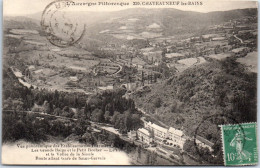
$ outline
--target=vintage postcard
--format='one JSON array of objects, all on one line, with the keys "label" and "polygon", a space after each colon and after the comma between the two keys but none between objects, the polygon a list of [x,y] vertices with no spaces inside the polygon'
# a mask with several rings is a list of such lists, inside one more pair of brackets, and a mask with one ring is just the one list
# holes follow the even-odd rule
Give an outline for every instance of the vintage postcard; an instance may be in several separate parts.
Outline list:
[{"label": "vintage postcard", "polygon": [[236,1],[224,0],[220,1],[180,0],[65,0],[4,0],[3,6],[2,109],[2,164],[9,165],[169,165],[173,166],[186,165],[212,165],[239,166],[256,165],[258,161],[257,132],[257,69],[258,3],[254,1]]}]

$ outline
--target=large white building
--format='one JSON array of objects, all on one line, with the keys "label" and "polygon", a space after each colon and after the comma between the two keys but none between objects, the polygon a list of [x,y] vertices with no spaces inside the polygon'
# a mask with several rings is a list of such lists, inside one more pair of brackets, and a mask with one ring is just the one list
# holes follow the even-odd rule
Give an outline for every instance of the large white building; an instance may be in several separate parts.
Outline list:
[{"label": "large white building", "polygon": [[186,138],[184,138],[184,133],[180,130],[176,129],[172,127],[170,127],[168,131],[168,136],[171,141],[172,142],[174,146],[180,146],[178,147],[183,148],[183,146],[185,142]]},{"label": "large white building", "polygon": [[154,136],[155,137],[151,137],[157,142],[163,142],[161,141],[168,139],[166,140],[174,146],[177,146],[181,148],[183,148],[183,146],[185,142],[186,139],[184,133],[182,131],[171,127],[168,129],[165,128],[150,122],[151,121],[147,122],[145,120],[144,124],[144,127],[151,132],[153,132]]},{"label": "large white building", "polygon": [[150,122],[149,120],[149,122],[145,122],[144,125],[144,127],[150,131],[151,132],[153,131],[155,139],[156,138],[158,138],[156,137],[164,139],[168,138],[168,129],[162,127]]},{"label": "large white building", "polygon": [[155,137],[159,137],[164,139],[168,138],[168,129],[164,128],[153,123],[151,126],[153,131],[154,131],[154,135]]}]

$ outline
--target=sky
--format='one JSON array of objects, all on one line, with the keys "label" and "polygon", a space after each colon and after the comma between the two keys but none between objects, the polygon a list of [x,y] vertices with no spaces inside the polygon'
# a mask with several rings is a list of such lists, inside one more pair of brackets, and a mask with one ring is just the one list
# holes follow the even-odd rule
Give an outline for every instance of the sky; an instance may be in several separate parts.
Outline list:
[{"label": "sky", "polygon": [[[172,7],[176,9],[178,9],[188,11],[206,12],[219,11],[223,11],[236,9],[251,8],[255,8],[257,4],[257,2],[256,1],[238,0],[209,0],[205,1],[199,1],[204,3],[203,4],[202,6],[190,6],[192,5],[186,6],[179,6],[181,5],[175,6],[167,6],[167,8]],[[33,14],[38,12],[42,12],[47,5],[53,1],[54,0],[3,0],[3,13],[6,17],[6,15],[13,16],[21,16]],[[70,10],[91,11],[114,11],[121,10],[134,7],[135,6],[123,6],[125,7],[117,6],[116,7],[110,6],[90,6],[92,7],[84,6],[80,6],[82,7],[77,6],[77,8],[73,8]],[[97,2],[97,0],[74,0],[74,2]],[[100,0],[98,1],[117,2],[126,2],[126,0]],[[163,6],[138,6],[144,8],[163,8]],[[148,0],[146,0],[131,0],[134,1],[141,1],[143,2]],[[170,0],[156,0],[159,1],[172,1]],[[155,0],[149,0],[150,1],[157,1]],[[176,1],[178,0],[173,0]]]}]

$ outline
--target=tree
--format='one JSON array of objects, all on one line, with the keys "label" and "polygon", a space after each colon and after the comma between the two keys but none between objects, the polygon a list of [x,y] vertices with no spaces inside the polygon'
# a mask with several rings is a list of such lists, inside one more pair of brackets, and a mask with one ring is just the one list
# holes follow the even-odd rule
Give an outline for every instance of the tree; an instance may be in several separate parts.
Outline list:
[{"label": "tree", "polygon": [[99,122],[103,122],[104,120],[104,115],[103,111],[99,109],[95,109],[92,113],[91,118],[92,121]]},{"label": "tree", "polygon": [[186,140],[183,146],[183,150],[189,153],[193,153],[192,154],[196,153],[196,150],[194,145],[194,141],[188,140]]},{"label": "tree", "polygon": [[109,111],[106,111],[104,115],[104,117],[105,121],[110,122],[111,118],[110,113]]},{"label": "tree", "polygon": [[149,165],[151,161],[151,155],[149,151],[147,151],[146,158],[146,164]]},{"label": "tree", "polygon": [[74,114],[74,112],[67,106],[65,106],[62,111],[61,117],[62,116],[72,118]]},{"label": "tree", "polygon": [[49,105],[48,101],[44,101],[43,108],[43,112],[49,114],[51,113],[50,108],[50,103]]},{"label": "tree", "polygon": [[132,122],[132,115],[130,111],[126,111],[125,113],[124,111],[124,117],[123,115],[124,119],[124,125],[126,130],[129,131],[131,130]]},{"label": "tree", "polygon": [[87,128],[90,124],[83,119],[84,118],[79,118],[76,123],[76,125],[74,129],[75,134],[80,135],[84,134],[86,132]]},{"label": "tree", "polygon": [[76,115],[74,115],[75,118],[82,119],[86,119],[85,112],[84,114],[84,109],[83,108],[78,110],[77,111]]},{"label": "tree", "polygon": [[158,96],[154,101],[154,106],[157,108],[161,107],[162,100],[161,102],[161,100]]},{"label": "tree", "polygon": [[59,108],[57,108],[55,109],[53,114],[56,115],[60,116],[62,114],[62,110]]},{"label": "tree", "polygon": [[157,154],[154,150],[151,154],[150,164],[152,165],[156,165],[157,161]]},{"label": "tree", "polygon": [[19,98],[18,100],[16,99],[14,100],[9,97],[7,100],[4,100],[3,107],[4,109],[13,110],[19,111],[23,110],[23,104],[24,104]]},{"label": "tree", "polygon": [[91,133],[87,132],[82,136],[83,141],[92,144],[90,145],[95,145],[97,142],[97,140]]},{"label": "tree", "polygon": [[109,102],[105,107],[105,111],[107,111],[112,112],[113,110],[113,108],[111,104]]},{"label": "tree", "polygon": [[137,129],[141,127],[141,122],[140,115],[136,114],[132,114],[132,119],[131,119],[133,124],[131,125],[131,129],[137,130]]},{"label": "tree", "polygon": [[141,159],[142,153],[142,149],[140,145],[139,145],[137,149],[138,154],[138,158]]},{"label": "tree", "polygon": [[117,111],[115,111],[114,114],[111,119],[112,124],[115,124],[119,117],[120,113]]},{"label": "tree", "polygon": [[151,133],[150,136],[153,140],[155,136],[154,133],[154,129],[151,129]]},{"label": "tree", "polygon": [[91,116],[92,112],[90,105],[87,103],[86,102],[84,109],[84,113],[87,119],[88,117],[88,120]]}]

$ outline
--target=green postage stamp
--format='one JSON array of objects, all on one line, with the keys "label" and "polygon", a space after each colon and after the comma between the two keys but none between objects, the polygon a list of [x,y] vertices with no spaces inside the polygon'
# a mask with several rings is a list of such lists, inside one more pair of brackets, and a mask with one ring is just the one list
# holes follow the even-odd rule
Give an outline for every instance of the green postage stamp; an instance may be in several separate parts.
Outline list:
[{"label": "green postage stamp", "polygon": [[223,147],[224,159],[225,165],[229,166],[242,165],[253,165],[257,164],[258,160],[257,142],[257,138],[256,123],[242,123],[244,124],[227,125],[223,125],[221,126]]}]

